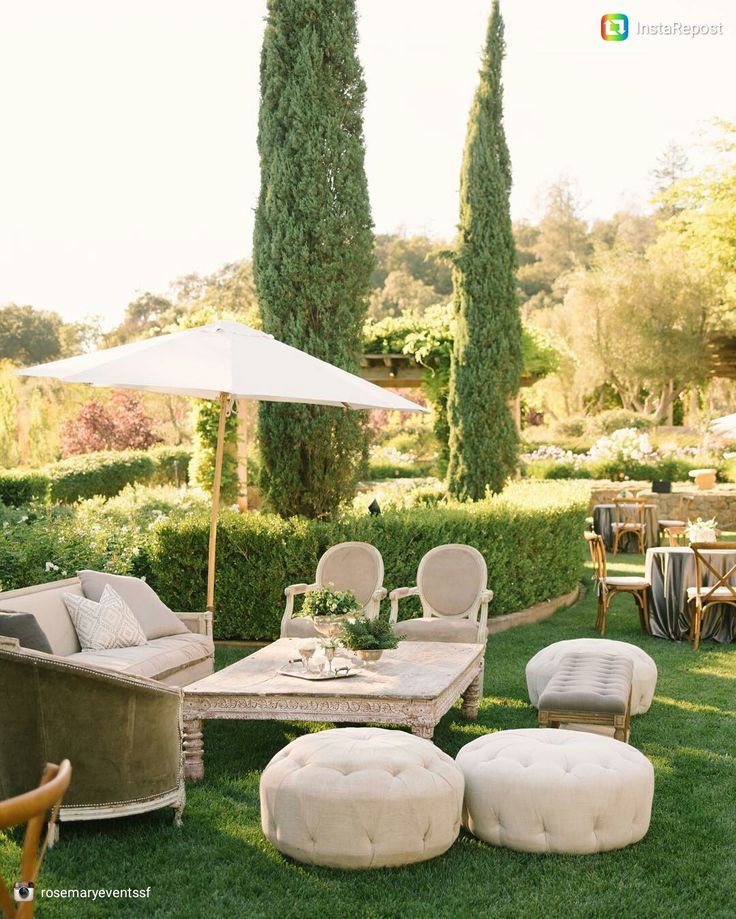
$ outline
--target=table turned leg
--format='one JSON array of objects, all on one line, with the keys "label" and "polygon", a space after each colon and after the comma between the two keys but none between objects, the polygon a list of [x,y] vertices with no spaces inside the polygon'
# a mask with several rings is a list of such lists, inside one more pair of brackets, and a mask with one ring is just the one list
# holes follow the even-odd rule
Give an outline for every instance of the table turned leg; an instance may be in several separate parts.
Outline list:
[{"label": "table turned leg", "polygon": [[435,725],[431,723],[416,723],[411,725],[411,730],[413,735],[419,737],[430,740],[433,739]]},{"label": "table turned leg", "polygon": [[476,719],[478,715],[479,703],[481,697],[482,689],[483,672],[482,669],[469,685],[462,696],[462,703],[461,714],[463,718],[470,720]]},{"label": "table turned leg", "polygon": [[204,778],[203,741],[202,721],[198,719],[185,719],[184,724],[183,748],[184,752],[184,774],[186,780],[199,781]]}]

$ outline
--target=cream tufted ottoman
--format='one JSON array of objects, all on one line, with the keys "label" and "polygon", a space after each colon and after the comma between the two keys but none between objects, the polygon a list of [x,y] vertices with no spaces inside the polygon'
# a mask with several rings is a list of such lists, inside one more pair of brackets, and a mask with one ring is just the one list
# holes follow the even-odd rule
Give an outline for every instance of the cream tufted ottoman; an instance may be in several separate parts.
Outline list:
[{"label": "cream tufted ottoman", "polygon": [[624,847],[642,839],[649,827],[654,786],[654,768],[644,755],[621,741],[582,732],[533,728],[503,731],[481,737],[462,748],[455,759],[465,775],[466,788],[463,820],[470,832],[490,844],[527,852],[589,854]]},{"label": "cream tufted ottoman", "polygon": [[633,671],[631,715],[643,714],[650,708],[657,681],[657,667],[652,658],[640,648],[630,643],[606,639],[583,638],[561,641],[545,647],[529,660],[526,667],[526,677],[530,702],[538,708],[539,698],[551,677],[555,674],[564,655],[574,652],[589,652],[618,655],[626,657],[632,661]]},{"label": "cream tufted ottoman", "polygon": [[263,772],[260,785],[262,831],[277,850],[302,862],[340,868],[367,868],[403,865],[426,860],[442,854],[453,844],[459,832],[464,788],[463,774],[451,758],[428,741],[400,731],[375,728],[342,728],[301,736],[275,755]]}]

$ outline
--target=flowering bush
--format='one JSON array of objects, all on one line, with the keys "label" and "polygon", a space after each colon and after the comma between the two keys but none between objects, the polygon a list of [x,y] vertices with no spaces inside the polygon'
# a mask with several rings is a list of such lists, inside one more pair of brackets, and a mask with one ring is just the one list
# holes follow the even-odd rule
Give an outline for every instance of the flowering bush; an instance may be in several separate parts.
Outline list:
[{"label": "flowering bush", "polygon": [[587,455],[590,461],[607,462],[618,462],[625,463],[630,461],[645,462],[657,462],[661,458],[652,447],[648,434],[640,432],[633,428],[623,428],[615,431],[611,435],[600,437],[593,445]]},{"label": "flowering bush", "polygon": [[[703,461],[703,451],[693,447],[685,447],[672,452],[659,451],[654,448],[648,434],[631,427],[619,429],[598,439],[587,453],[577,453],[552,445],[543,445],[520,457],[525,475],[534,478],[587,478],[621,480],[627,479],[677,481],[687,481],[689,471]],[[718,466],[719,462],[708,456],[708,463]]]}]

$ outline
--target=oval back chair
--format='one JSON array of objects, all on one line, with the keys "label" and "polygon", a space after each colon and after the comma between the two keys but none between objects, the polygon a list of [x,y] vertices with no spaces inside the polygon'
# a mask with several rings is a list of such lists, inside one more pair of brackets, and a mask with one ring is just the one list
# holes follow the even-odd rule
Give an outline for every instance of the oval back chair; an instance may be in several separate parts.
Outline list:
[{"label": "oval back chair", "polygon": [[[472,642],[486,643],[488,607],[494,593],[487,588],[487,566],[483,555],[471,545],[449,544],[436,547],[424,555],[418,567],[416,588],[399,588],[391,592],[391,622],[402,637],[416,640]],[[398,623],[399,600],[411,596],[419,596],[423,613],[421,620],[408,620]]]}]

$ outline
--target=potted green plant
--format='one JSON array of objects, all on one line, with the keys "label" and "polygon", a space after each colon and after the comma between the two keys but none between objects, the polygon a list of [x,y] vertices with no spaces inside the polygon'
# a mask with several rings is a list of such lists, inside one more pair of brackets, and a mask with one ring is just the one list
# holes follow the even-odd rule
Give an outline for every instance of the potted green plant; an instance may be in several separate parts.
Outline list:
[{"label": "potted green plant", "polygon": [[343,626],[342,643],[346,648],[353,650],[358,657],[367,662],[375,662],[380,658],[384,650],[396,648],[399,640],[395,634],[388,619],[380,617],[370,620],[359,617],[353,620],[345,622]]},{"label": "potted green plant", "polygon": [[359,615],[362,608],[352,591],[336,591],[324,586],[307,594],[302,609],[302,615],[312,618],[315,628],[319,633],[328,637],[335,637],[340,633],[347,618]]}]

